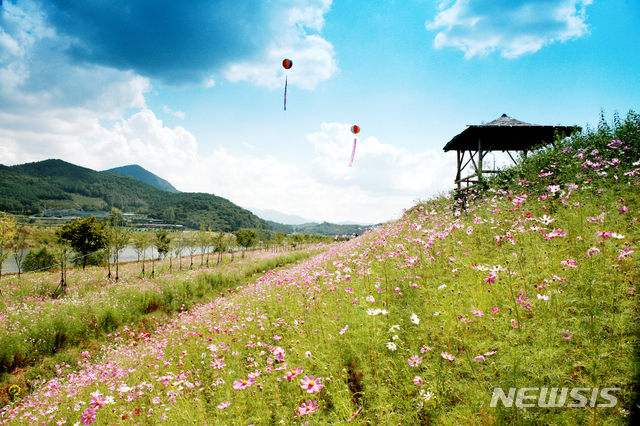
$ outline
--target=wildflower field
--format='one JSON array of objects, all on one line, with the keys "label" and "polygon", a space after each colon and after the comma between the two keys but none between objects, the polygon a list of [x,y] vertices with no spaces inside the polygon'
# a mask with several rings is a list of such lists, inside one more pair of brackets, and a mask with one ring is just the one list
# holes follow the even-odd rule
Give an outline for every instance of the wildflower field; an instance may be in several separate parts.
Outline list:
[{"label": "wildflower field", "polygon": [[[403,217],[288,268],[269,271],[230,294],[188,308],[153,333],[119,327],[107,345],[97,354],[86,353],[79,366],[60,365],[57,377],[38,383],[34,392],[14,400],[0,411],[1,424],[280,425],[353,425],[582,424],[620,425],[628,423],[636,396],[637,299],[640,196],[640,117],[633,113],[621,119],[535,152],[486,183],[486,188],[463,201],[448,194],[418,203],[405,211]],[[97,279],[94,285],[106,294],[94,303],[112,306],[109,294],[117,289]],[[63,319],[67,301],[46,308],[46,315]],[[119,304],[134,303],[133,289]],[[525,404],[513,403],[524,387]]]}]

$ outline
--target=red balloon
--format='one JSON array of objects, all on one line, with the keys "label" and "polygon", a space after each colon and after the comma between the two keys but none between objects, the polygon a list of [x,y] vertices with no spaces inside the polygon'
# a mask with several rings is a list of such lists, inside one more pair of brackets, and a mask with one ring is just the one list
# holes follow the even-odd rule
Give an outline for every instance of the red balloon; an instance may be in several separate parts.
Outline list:
[{"label": "red balloon", "polygon": [[351,128],[352,133],[356,134],[359,133],[360,129],[361,128],[357,125],[353,125]]},{"label": "red balloon", "polygon": [[293,65],[293,61],[289,59],[285,59],[282,64],[285,69],[290,69]]}]

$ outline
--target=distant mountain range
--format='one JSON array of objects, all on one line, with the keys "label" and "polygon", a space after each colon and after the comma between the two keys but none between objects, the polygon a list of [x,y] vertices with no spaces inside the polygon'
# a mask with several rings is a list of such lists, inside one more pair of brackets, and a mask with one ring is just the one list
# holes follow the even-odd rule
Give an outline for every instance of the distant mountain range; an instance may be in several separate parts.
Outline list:
[{"label": "distant mountain range", "polygon": [[181,193],[172,184],[165,180],[150,172],[138,165],[129,165],[105,170],[102,172],[108,173],[112,173],[131,177],[148,184],[156,188],[174,193]]},{"label": "distant mountain range", "polygon": [[13,166],[0,165],[0,210],[16,214],[33,215],[41,214],[45,209],[58,210],[109,211],[113,206],[125,212],[164,220],[168,223],[179,224],[192,229],[199,229],[201,223],[215,231],[231,232],[243,228],[272,230],[276,232],[327,235],[360,234],[370,227],[351,223],[333,224],[325,222],[319,223],[294,215],[289,215],[272,210],[245,209],[224,198],[204,193],[182,193],[165,180],[137,165],[119,167],[99,172],[60,160],[53,159]]},{"label": "distant mountain range", "polygon": [[[244,228],[271,229],[267,222],[224,198],[204,193],[175,193],[159,189],[130,176],[95,171],[60,160],[53,159],[9,167],[0,164],[0,210],[16,214],[36,215],[42,213],[44,209],[63,210],[107,211],[114,207],[124,211],[154,218],[163,219],[168,223],[178,224],[194,229],[199,229],[201,223],[212,230],[229,232]],[[140,167],[146,174],[153,175]]]},{"label": "distant mountain range", "polygon": [[307,219],[297,215],[291,215],[283,213],[270,209],[260,209],[249,207],[245,208],[250,211],[257,216],[265,220],[276,222],[283,224],[294,225],[316,222],[310,219]]}]

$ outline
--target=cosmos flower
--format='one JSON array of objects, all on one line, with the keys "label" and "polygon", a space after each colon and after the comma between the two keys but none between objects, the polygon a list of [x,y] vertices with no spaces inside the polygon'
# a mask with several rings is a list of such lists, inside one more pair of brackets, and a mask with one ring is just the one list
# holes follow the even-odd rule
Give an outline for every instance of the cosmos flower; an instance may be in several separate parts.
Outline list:
[{"label": "cosmos flower", "polygon": [[455,360],[455,356],[445,351],[446,352],[442,352],[441,355],[444,359],[451,361],[453,361]]},{"label": "cosmos flower", "polygon": [[413,367],[417,367],[418,365],[422,363],[423,358],[416,355],[409,357],[408,362],[409,366]]},{"label": "cosmos flower", "polygon": [[309,400],[305,403],[303,402],[301,406],[297,408],[299,416],[300,415],[305,415],[310,414],[314,412],[318,409],[318,406],[317,401],[313,401]]},{"label": "cosmos flower", "polygon": [[81,419],[81,423],[84,425],[89,425],[95,422],[96,420],[96,413],[95,409],[91,408],[87,408],[82,414]]},{"label": "cosmos flower", "polygon": [[254,384],[256,380],[252,377],[250,375],[247,379],[243,379],[238,381],[234,381],[233,384],[233,389],[240,390],[246,389],[248,387]]},{"label": "cosmos flower", "polygon": [[306,389],[308,393],[318,392],[325,387],[320,383],[323,378],[318,377],[317,379],[312,375],[310,376],[305,376],[301,381],[301,385],[302,389]]}]

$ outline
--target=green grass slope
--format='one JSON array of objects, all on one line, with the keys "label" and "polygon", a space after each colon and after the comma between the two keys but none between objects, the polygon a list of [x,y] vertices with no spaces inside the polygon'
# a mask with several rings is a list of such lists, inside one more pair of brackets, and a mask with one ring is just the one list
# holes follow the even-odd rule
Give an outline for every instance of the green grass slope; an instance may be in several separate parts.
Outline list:
[{"label": "green grass slope", "polygon": [[151,336],[126,330],[96,359],[86,359],[79,372],[44,383],[31,395],[3,409],[0,418],[6,424],[91,421],[98,425],[133,421],[142,424],[237,425],[333,425],[337,424],[372,425],[522,425],[629,424],[635,407],[637,367],[634,351],[638,344],[638,252],[640,204],[640,166],[638,162],[640,119],[631,112],[626,119],[616,121],[534,153],[462,204],[449,195],[427,200],[407,210],[403,217],[286,270],[271,271],[233,295],[194,308]]}]

